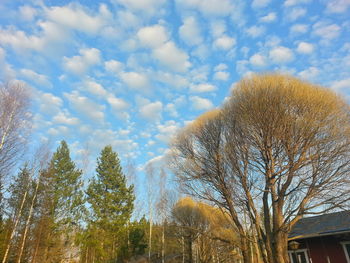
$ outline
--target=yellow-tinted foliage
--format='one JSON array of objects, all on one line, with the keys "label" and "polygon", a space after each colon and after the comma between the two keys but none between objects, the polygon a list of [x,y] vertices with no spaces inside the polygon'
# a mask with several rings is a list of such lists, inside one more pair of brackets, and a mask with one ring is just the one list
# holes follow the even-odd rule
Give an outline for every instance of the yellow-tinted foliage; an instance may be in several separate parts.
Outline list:
[{"label": "yellow-tinted foliage", "polygon": [[331,90],[326,88],[309,83],[287,75],[277,74],[266,74],[264,75],[254,75],[240,81],[236,86],[229,101],[226,105],[226,109],[231,110],[236,119],[249,126],[265,131],[274,132],[275,136],[279,131],[282,134],[290,133],[295,134],[308,132],[314,132],[327,126],[327,132],[331,134],[333,125],[338,126],[340,118],[346,121],[349,107],[341,97]]},{"label": "yellow-tinted foliage", "polygon": [[210,231],[212,235],[223,238],[221,239],[231,240],[235,238],[235,235],[232,227],[232,223],[229,216],[219,209],[203,202],[195,202],[192,198],[188,197],[184,197],[179,200],[176,204],[174,209],[186,209],[186,213],[193,213],[200,214],[201,218],[200,221],[203,222],[203,221],[207,222],[208,228],[206,231]]}]

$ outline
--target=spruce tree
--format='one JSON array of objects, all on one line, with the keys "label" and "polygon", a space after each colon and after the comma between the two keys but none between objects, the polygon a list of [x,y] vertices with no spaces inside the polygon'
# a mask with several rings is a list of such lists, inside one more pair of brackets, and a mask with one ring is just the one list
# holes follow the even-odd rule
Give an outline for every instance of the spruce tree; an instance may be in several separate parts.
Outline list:
[{"label": "spruce tree", "polygon": [[70,152],[67,144],[65,141],[61,141],[61,143],[54,154],[50,162],[50,166],[47,172],[45,185],[47,185],[46,194],[51,197],[52,201],[48,203],[50,211],[50,230],[47,237],[48,248],[46,262],[58,262],[63,258],[69,258],[71,253],[75,248],[76,233],[82,220],[85,208],[84,203],[84,198],[82,188],[82,180],[81,182],[82,171],[76,167],[70,156]]},{"label": "spruce tree", "polygon": [[52,181],[54,187],[53,192],[53,214],[55,223],[59,227],[68,227],[76,225],[81,221],[84,208],[84,202],[81,177],[82,175],[82,171],[76,168],[75,163],[71,160],[70,153],[67,143],[65,141],[61,141],[61,143],[51,160],[49,172],[51,173]]},{"label": "spruce tree", "polygon": [[103,237],[95,237],[98,238],[102,238],[100,245],[103,244],[102,250],[100,247],[101,254],[99,260],[103,261],[116,258],[118,254],[118,249],[121,245],[118,238],[125,227],[131,216],[133,209],[133,204],[134,200],[133,185],[127,186],[126,178],[123,173],[117,153],[113,151],[111,146],[106,146],[102,151],[100,156],[97,161],[96,177],[90,183],[87,192],[87,200],[91,207],[91,223],[104,232]]}]

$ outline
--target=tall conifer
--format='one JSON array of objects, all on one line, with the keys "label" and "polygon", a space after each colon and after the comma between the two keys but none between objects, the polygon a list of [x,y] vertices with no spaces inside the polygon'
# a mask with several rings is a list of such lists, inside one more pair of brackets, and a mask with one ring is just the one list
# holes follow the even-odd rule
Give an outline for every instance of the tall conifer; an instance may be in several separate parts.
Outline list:
[{"label": "tall conifer", "polygon": [[131,216],[133,209],[134,196],[133,189],[133,185],[127,186],[126,178],[122,171],[119,159],[116,152],[113,151],[111,146],[106,146],[102,151],[100,156],[97,161],[96,178],[93,179],[90,184],[87,191],[87,200],[91,207],[91,224],[96,226],[104,232],[103,236],[103,240],[99,243],[102,247],[96,249],[101,252],[100,260],[116,259],[120,246],[118,238]]}]

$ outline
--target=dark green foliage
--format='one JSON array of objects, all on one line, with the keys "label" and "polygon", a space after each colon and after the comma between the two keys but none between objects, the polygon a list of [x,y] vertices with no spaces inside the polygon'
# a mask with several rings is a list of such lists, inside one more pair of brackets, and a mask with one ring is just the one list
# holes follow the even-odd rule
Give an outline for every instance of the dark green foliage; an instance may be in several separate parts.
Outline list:
[{"label": "dark green foliage", "polygon": [[96,242],[93,248],[96,258],[102,262],[107,262],[112,259],[116,259],[120,251],[118,251],[123,245],[127,224],[131,216],[133,209],[134,196],[133,189],[133,185],[127,186],[125,175],[123,173],[117,153],[113,151],[111,146],[106,146],[102,151],[97,161],[96,176],[90,183],[87,192],[87,200],[90,206],[90,216],[89,229],[99,229],[98,237],[95,231],[89,233],[97,240],[101,242]]},{"label": "dark green foliage", "polygon": [[63,225],[68,226],[77,225],[80,221],[82,217],[84,209],[83,203],[84,203],[81,178],[82,171],[76,168],[75,164],[71,159],[68,146],[66,142],[62,141],[56,152],[54,154],[51,161],[49,171],[52,177],[52,182],[54,186],[53,192],[53,215],[57,224],[62,226]]}]

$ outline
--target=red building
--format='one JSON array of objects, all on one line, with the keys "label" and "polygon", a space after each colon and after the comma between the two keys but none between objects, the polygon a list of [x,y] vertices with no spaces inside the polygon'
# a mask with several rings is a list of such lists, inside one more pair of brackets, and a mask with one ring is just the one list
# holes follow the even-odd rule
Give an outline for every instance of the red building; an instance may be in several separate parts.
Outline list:
[{"label": "red building", "polygon": [[294,227],[289,236],[289,250],[288,252],[292,263],[350,263],[350,211],[343,211],[334,213],[311,217],[301,219]]}]

